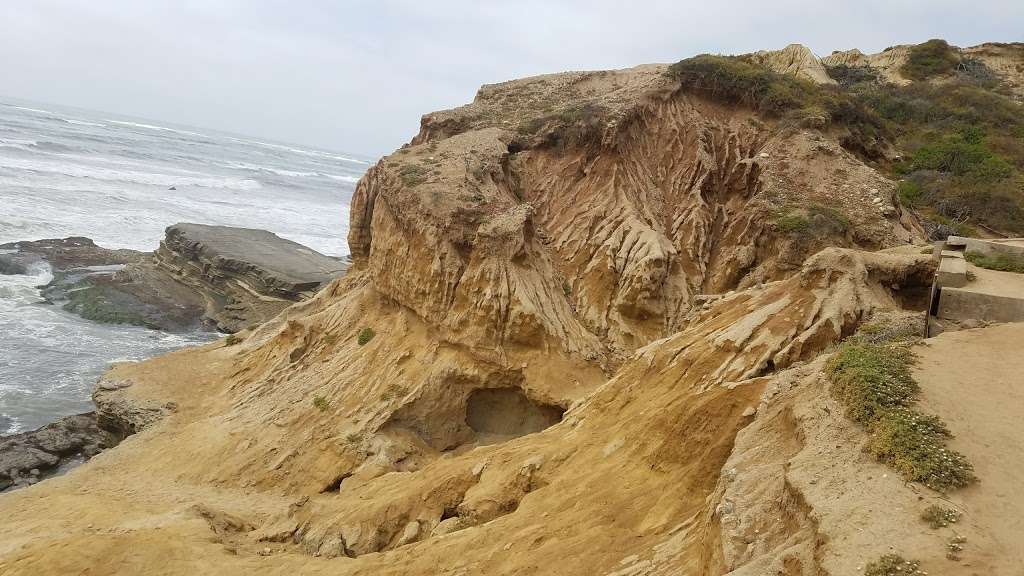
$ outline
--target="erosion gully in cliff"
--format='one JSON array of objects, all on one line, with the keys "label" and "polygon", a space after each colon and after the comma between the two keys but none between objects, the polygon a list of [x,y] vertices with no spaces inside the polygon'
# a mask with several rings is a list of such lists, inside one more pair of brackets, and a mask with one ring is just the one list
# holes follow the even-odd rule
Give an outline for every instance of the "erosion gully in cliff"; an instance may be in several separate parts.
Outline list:
[{"label": "erosion gully in cliff", "polygon": [[[555,74],[483,87],[471,105],[425,116],[416,138],[366,172],[351,203],[350,272],[234,342],[221,342],[110,370],[97,393],[97,408],[135,434],[73,473],[0,498],[0,573],[133,569],[179,573],[274,574],[846,574],[895,549],[951,574],[998,572],[1023,558],[1012,534],[992,533],[993,496],[975,486],[948,497],[907,482],[860,450],[868,436],[828,394],[824,365],[830,348],[870,318],[913,313],[922,323],[936,263],[923,249],[923,235],[893,197],[894,184],[839,145],[837,134],[811,127],[794,129],[692,96],[654,65],[619,71]],[[982,513],[958,527],[976,545],[969,566],[945,560],[945,536],[918,526],[918,507],[945,501]],[[941,407],[959,433],[988,405],[950,406],[950,385],[934,387],[922,371],[923,401]],[[848,223],[837,227],[824,210],[815,234],[787,234],[776,217],[816,204],[839,210]],[[974,445],[962,448],[1003,485],[1006,469]],[[1016,360],[992,369],[997,380],[1021,368]]]}]

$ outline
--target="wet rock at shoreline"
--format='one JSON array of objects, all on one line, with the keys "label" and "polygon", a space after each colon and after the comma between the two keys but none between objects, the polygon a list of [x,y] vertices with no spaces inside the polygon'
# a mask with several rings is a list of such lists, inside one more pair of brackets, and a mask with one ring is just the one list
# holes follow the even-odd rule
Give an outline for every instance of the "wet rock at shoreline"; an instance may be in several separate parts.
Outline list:
[{"label": "wet rock at shoreline", "polygon": [[98,427],[95,413],[91,412],[62,418],[33,431],[0,437],[0,491],[30,485],[68,469],[87,460],[101,451],[116,444],[114,436]]},{"label": "wet rock at shoreline", "polygon": [[323,284],[344,273],[348,266],[346,261],[321,254],[311,249],[263,230],[181,223],[169,227],[159,249],[150,254],[129,250],[111,250],[100,247],[87,238],[77,237],[5,244],[0,249],[14,252],[0,255],[0,274],[24,274],[34,263],[47,262],[53,271],[53,280],[42,289],[45,299],[87,319],[104,323],[129,324],[175,332],[201,329],[234,332],[262,323],[292,304],[312,295]]}]

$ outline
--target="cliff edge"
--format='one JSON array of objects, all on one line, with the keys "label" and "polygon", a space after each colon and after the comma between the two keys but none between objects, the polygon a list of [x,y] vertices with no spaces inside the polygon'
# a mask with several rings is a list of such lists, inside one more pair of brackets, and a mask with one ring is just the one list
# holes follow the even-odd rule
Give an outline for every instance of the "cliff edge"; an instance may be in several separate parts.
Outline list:
[{"label": "cliff edge", "polygon": [[[957,444],[984,480],[947,495],[899,473],[864,450],[872,437],[833,392],[835,345],[854,335],[868,340],[923,319],[936,263],[923,249],[923,232],[900,202],[895,182],[876,170],[848,139],[848,128],[817,117],[782,118],[707,97],[659,64],[623,70],[556,74],[485,86],[467,106],[426,115],[412,142],[376,163],[359,182],[352,204],[349,242],[354,263],[348,273],[266,323],[223,341],[110,370],[94,395],[100,414],[119,425],[128,438],[70,474],[0,497],[0,572],[15,574],[78,572],[269,574],[845,574],[900,553],[932,573],[1006,572],[1024,559],[1008,525],[1024,501],[986,483],[1004,486],[1017,464],[998,458],[1002,425],[984,426],[983,441]],[[961,342],[951,333],[914,347],[927,367],[956,349],[978,360],[1001,358],[988,374],[1003,390],[1024,365],[997,343],[1022,337],[1016,325],[981,329],[982,339]],[[920,401],[948,419],[950,435],[967,433],[995,402],[952,403],[959,382],[920,372]],[[948,560],[949,526],[931,530],[917,518],[926,506],[951,503],[972,513],[957,527],[964,562]],[[1019,403],[999,403],[1000,419],[1021,417]]]}]

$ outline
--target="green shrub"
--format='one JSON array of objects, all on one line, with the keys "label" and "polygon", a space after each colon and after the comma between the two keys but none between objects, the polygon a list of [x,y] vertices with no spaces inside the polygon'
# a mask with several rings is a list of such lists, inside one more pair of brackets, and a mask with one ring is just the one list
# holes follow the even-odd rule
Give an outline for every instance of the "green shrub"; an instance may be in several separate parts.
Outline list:
[{"label": "green shrub", "polygon": [[964,455],[945,448],[946,440],[951,437],[951,433],[937,416],[924,414],[909,408],[898,408],[891,410],[886,410],[872,426],[872,435],[867,450],[879,460],[886,463],[902,474],[904,478],[921,483],[936,490],[942,491],[966,486],[974,479],[973,468]]},{"label": "green shrub", "polygon": [[233,346],[238,344],[242,342],[243,338],[235,334],[230,334],[225,338],[224,345],[227,346]]},{"label": "green shrub", "polygon": [[357,337],[357,342],[359,346],[363,346],[369,342],[374,338],[375,334],[374,330],[368,327],[364,327],[358,332]]},{"label": "green shrub", "polygon": [[834,208],[818,205],[811,205],[803,209],[784,209],[777,212],[774,216],[774,227],[782,233],[818,237],[834,236],[845,234],[850,225],[850,220],[842,213]]},{"label": "green shrub", "polygon": [[1020,273],[1024,273],[1024,260],[1012,257],[1012,256],[998,253],[990,255],[986,255],[975,252],[967,252],[964,257],[971,263],[979,267],[993,270]]},{"label": "green shrub", "polygon": [[876,71],[868,66],[858,66],[838,65],[826,67],[826,71],[829,76],[843,87],[848,88],[860,85],[877,83],[879,79]]},{"label": "green shrub", "polygon": [[762,66],[748,62],[740,58],[705,54],[686,59],[670,66],[669,75],[679,81],[683,89],[699,93],[714,100],[743,105],[772,116],[778,116],[789,110],[805,107],[810,102],[809,94],[815,89],[810,82],[773,72]]},{"label": "green shrub", "polygon": [[934,504],[927,507],[921,514],[921,518],[934,529],[942,528],[954,523],[958,522],[961,516],[960,512],[954,509],[942,507]]},{"label": "green shrub", "polygon": [[923,194],[923,190],[920,184],[911,180],[900,181],[897,187],[897,192],[899,196],[901,203],[906,206],[913,207],[921,203]]},{"label": "green shrub", "polygon": [[826,123],[844,126],[850,133],[842,139],[844,146],[870,156],[877,155],[876,147],[880,139],[887,135],[885,126],[876,114],[857,99],[835,87],[824,86],[790,75],[780,74],[740,57],[717,56],[705,54],[683,60],[670,66],[668,75],[680,82],[680,89],[696,93],[711,100],[746,106],[769,117],[796,116],[825,116]]},{"label": "green shrub", "polygon": [[398,169],[398,174],[400,179],[405,186],[410,188],[418,186],[426,182],[429,174],[429,169],[421,165],[408,163],[401,165]]},{"label": "green shrub", "polygon": [[975,479],[972,466],[962,454],[946,448],[945,443],[952,435],[938,417],[924,414],[910,407],[920,390],[911,373],[913,356],[908,346],[870,343],[861,338],[851,338],[842,344],[828,363],[826,369],[832,381],[830,392],[844,407],[848,417],[865,426],[870,434],[867,450],[880,461],[894,468],[907,480],[919,482],[933,489],[942,491],[965,486]]},{"label": "green shrub", "polygon": [[326,398],[322,396],[315,396],[312,402],[314,407],[315,407],[321,411],[326,411],[330,405]]},{"label": "green shrub", "polygon": [[517,130],[519,134],[526,137],[543,136],[543,141],[538,144],[542,146],[563,147],[578,144],[588,144],[599,141],[605,125],[605,118],[609,112],[602,106],[591,103],[571,106],[554,113],[544,115],[527,120],[519,124]]},{"label": "green shrub", "polygon": [[[949,77],[943,83],[917,82],[902,86],[877,81],[871,68],[840,66],[827,69],[839,86],[823,86],[772,71],[744,57],[701,55],[672,64],[667,74],[679,82],[679,89],[719,102],[749,107],[762,115],[805,126],[837,129],[842,147],[878,163],[880,167],[913,182],[902,187],[901,197],[906,205],[963,222],[978,223],[1012,234],[1024,234],[1024,116],[1018,103],[995,88],[992,71],[976,60],[959,57],[955,49],[939,39],[911,48],[905,73],[914,78]],[[810,233],[813,227],[794,217],[781,223],[786,233]],[[890,143],[903,153],[904,161],[890,161]]]},{"label": "green shrub", "polygon": [[[861,325],[851,340],[871,344],[911,343],[918,340],[922,337],[923,327],[923,318],[918,314],[884,314]],[[931,254],[934,249],[929,246],[924,253]]]},{"label": "green shrub", "polygon": [[797,233],[807,231],[810,227],[810,223],[807,218],[799,214],[786,214],[778,217],[775,221],[775,226],[778,231],[785,233]]},{"label": "green shrub", "polygon": [[989,182],[1009,177],[1012,173],[1012,166],[1003,159],[995,155],[985,143],[984,133],[979,128],[969,128],[924,145],[915,150],[910,160],[911,167],[915,170],[932,170],[949,173],[958,176],[967,176],[982,182]]},{"label": "green shrub", "polygon": [[868,564],[864,572],[864,576],[922,576],[926,573],[920,570],[920,563],[917,561],[907,560],[896,554],[886,554],[875,561]]},{"label": "green shrub", "polygon": [[958,55],[948,43],[940,39],[933,39],[912,47],[909,52],[908,58],[900,70],[901,74],[905,77],[914,80],[923,80],[952,73],[961,60]]},{"label": "green shrub", "polygon": [[852,340],[843,344],[827,365],[832,381],[831,393],[845,406],[848,417],[864,425],[869,425],[880,417],[884,412],[909,405],[919,391],[919,387],[910,374],[914,356],[908,347],[899,345],[874,344]]}]

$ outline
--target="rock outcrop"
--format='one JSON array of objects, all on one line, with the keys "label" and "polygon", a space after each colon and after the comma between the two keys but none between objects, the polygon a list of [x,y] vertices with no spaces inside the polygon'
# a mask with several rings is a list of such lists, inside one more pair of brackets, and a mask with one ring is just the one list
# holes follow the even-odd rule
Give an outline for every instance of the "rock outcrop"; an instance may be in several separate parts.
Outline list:
[{"label": "rock outcrop", "polygon": [[[894,184],[843,148],[828,128],[800,127],[695,98],[654,65],[619,71],[557,74],[485,86],[470,105],[425,116],[413,141],[369,170],[357,187],[351,208],[352,270],[238,339],[112,368],[95,392],[101,418],[129,438],[72,473],[0,498],[0,573],[119,572],[241,574],[511,574],[608,575],[849,573],[904,541],[936,541],[911,551],[933,572],[967,573],[975,568],[949,564],[939,536],[922,537],[914,518],[886,521],[883,538],[855,530],[890,512],[889,501],[909,507],[924,489],[885,476],[886,501],[854,491],[886,472],[859,448],[867,434],[826,397],[822,356],[867,320],[905,309],[924,315],[935,264],[893,193]],[[977,567],[996,570],[1024,560],[1008,538],[978,539]],[[782,224],[791,214],[801,217],[799,231]],[[1021,416],[1019,404],[1001,410]]]},{"label": "rock outcrop", "polygon": [[0,273],[24,273],[27,266],[44,261],[53,269],[54,279],[42,292],[49,302],[64,304],[64,308],[95,321],[136,324],[172,331],[182,331],[203,328],[234,332],[265,322],[293,303],[309,297],[322,285],[345,272],[347,262],[324,255],[263,230],[181,223],[169,227],[159,249],[150,255],[130,250],[110,250],[97,246],[86,237],[13,243],[0,247],[16,252],[0,255]]},{"label": "rock outcrop", "polygon": [[[957,72],[971,73],[972,63],[980,63],[1006,91],[1013,95],[1019,101],[1024,101],[1024,43],[987,43],[967,48],[951,47],[961,60],[961,64],[949,76],[933,79],[937,82],[947,81],[953,78]],[[902,69],[910,56],[913,45],[899,45],[890,47],[879,53],[867,55],[856,49],[834,52],[820,60],[826,66],[843,66],[869,68],[878,74],[882,80],[898,85],[908,85],[913,81],[903,75]]]},{"label": "rock outcrop", "polygon": [[750,55],[751,60],[779,73],[795,76],[820,84],[835,84],[834,80],[829,76],[821,60],[808,47],[798,44],[790,44],[781,50],[771,51],[759,51]]},{"label": "rock outcrop", "polygon": [[95,413],[88,413],[65,417],[36,430],[8,436],[0,437],[0,492],[12,487],[29,486],[75,464],[85,461],[116,443],[115,438],[97,425]]},{"label": "rock outcrop", "polygon": [[153,255],[123,269],[114,278],[120,289],[144,300],[166,301],[167,305],[185,305],[198,311],[202,319],[224,332],[235,332],[264,322],[295,302],[309,297],[324,284],[345,272],[347,264],[264,230],[181,223],[169,227],[159,248]]},{"label": "rock outcrop", "polygon": [[91,239],[83,237],[69,237],[62,239],[50,239],[9,243],[0,245],[0,265],[0,274],[25,274],[29,267],[46,262],[56,271],[65,271],[95,267],[120,266],[139,261],[144,254],[135,250],[119,249],[114,250],[97,246]]}]

